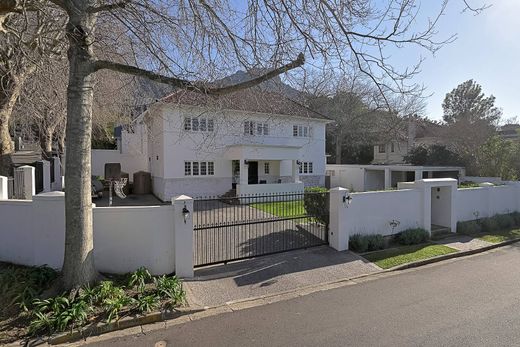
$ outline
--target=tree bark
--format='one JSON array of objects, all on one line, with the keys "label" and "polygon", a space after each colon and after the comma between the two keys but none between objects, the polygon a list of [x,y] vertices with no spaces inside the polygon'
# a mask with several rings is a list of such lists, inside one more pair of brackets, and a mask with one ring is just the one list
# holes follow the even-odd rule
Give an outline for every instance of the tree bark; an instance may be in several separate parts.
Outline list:
[{"label": "tree bark", "polygon": [[335,160],[336,164],[342,164],[341,159],[342,161],[342,131],[338,129],[337,133],[336,134],[335,153]]},{"label": "tree bark", "polygon": [[[11,79],[6,85],[10,86],[7,90],[3,91],[4,97],[0,99],[0,155],[9,154],[13,152],[14,148],[12,144],[12,139],[9,132],[9,121],[15,105],[21,93],[22,87],[21,79],[19,80]],[[9,78],[7,75],[5,78]]]},{"label": "tree bark", "polygon": [[98,274],[94,266],[91,188],[91,158],[90,154],[91,140],[93,94],[92,42],[95,25],[96,15],[88,13],[87,9],[91,1],[70,1],[69,20],[66,29],[69,40],[69,83],[67,93],[67,111],[68,117],[66,129],[66,144],[67,152],[65,176],[65,196],[66,230],[64,262],[62,272],[62,285],[65,290],[76,289],[87,284],[91,284],[96,281]]}]

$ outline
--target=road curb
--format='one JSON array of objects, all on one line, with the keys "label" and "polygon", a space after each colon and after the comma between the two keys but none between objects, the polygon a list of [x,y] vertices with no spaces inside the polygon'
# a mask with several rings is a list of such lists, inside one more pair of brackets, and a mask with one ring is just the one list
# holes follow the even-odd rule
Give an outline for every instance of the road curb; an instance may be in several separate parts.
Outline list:
[{"label": "road curb", "polygon": [[[359,284],[358,280],[369,278],[379,278],[386,275],[391,275],[399,271],[427,265],[447,260],[481,253],[498,248],[520,242],[520,239],[514,239],[468,251],[463,251],[435,257],[398,266],[392,268],[371,273],[298,288],[280,292],[230,301],[220,305],[209,307],[193,307],[174,311],[162,312],[156,312],[137,317],[126,317],[116,322],[88,328],[81,331],[64,333],[50,337],[47,341],[50,345],[69,343],[95,337],[103,339],[109,339],[113,337],[109,333],[154,323],[165,322],[159,328],[163,328],[221,314],[288,300],[323,291]],[[123,335],[136,334],[135,329]],[[140,333],[145,328],[141,327]]]}]

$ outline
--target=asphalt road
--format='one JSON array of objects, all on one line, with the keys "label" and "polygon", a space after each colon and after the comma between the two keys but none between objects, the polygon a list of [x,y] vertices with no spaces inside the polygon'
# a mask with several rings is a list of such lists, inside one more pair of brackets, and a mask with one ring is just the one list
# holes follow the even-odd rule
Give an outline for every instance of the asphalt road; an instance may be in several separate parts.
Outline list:
[{"label": "asphalt road", "polygon": [[510,346],[520,345],[520,246],[511,246],[493,252],[438,264],[395,275],[285,301],[211,317],[175,326],[166,330],[109,340],[94,346],[153,346],[158,340],[165,340],[168,346],[393,346]]}]

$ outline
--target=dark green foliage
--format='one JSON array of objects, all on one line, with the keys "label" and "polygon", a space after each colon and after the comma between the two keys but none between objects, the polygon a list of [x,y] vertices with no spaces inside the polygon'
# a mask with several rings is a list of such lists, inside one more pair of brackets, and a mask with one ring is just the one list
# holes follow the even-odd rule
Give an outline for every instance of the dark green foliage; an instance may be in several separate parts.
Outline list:
[{"label": "dark green foliage", "polygon": [[411,164],[416,165],[462,165],[462,160],[458,155],[446,148],[446,146],[438,145],[435,145],[428,146],[420,146],[412,148],[409,154],[404,157],[404,161]]},{"label": "dark green foliage", "polygon": [[457,233],[466,234],[472,234],[481,232],[481,225],[477,222],[479,221],[472,220],[474,221],[462,221],[457,223]]},{"label": "dark green foliage", "polygon": [[459,184],[459,188],[473,188],[480,187],[479,184],[476,183],[471,181],[464,181]]},{"label": "dark green foliage", "polygon": [[385,242],[384,237],[380,234],[371,234],[367,235],[353,234],[349,239],[349,249],[359,253],[363,253],[363,252],[380,250],[385,248]]},{"label": "dark green foliage", "polygon": [[372,251],[381,250],[385,248],[385,242],[384,237],[380,234],[374,234],[372,235],[366,235],[365,237],[367,238],[368,242],[368,246],[367,251]]},{"label": "dark green foliage", "polygon": [[363,235],[357,234],[355,234],[349,237],[349,247],[352,251],[360,253],[365,252],[368,250],[368,239]]},{"label": "dark green foliage", "polygon": [[513,225],[516,226],[520,226],[520,212],[514,212],[510,214],[513,219],[514,223]]},{"label": "dark green foliage", "polygon": [[514,218],[509,214],[504,214],[500,215],[496,215],[493,217],[496,221],[498,225],[499,229],[505,229],[509,228],[513,226],[515,222]]},{"label": "dark green foliage", "polygon": [[[108,322],[118,320],[123,315],[131,313],[143,313],[152,311],[159,308],[171,308],[183,303],[185,298],[185,294],[180,281],[176,276],[170,277],[164,276],[153,278],[147,269],[143,267],[128,275],[127,280],[121,283],[128,283],[128,285],[120,286],[109,280],[102,281],[95,286],[82,288],[79,294],[73,298],[68,298],[65,294],[44,300],[34,300],[32,309],[30,313],[31,321],[29,329],[31,334],[37,334],[52,333],[81,327],[94,318],[101,318]],[[148,286],[147,282],[153,283]]]},{"label": "dark green foliage", "polygon": [[313,216],[320,222],[328,225],[329,221],[329,196],[328,189],[320,187],[310,187],[305,189],[304,200],[304,206],[307,213],[308,214]]},{"label": "dark green foliage", "polygon": [[57,277],[57,272],[51,268],[43,266],[39,267],[25,267],[13,265],[0,264],[0,313],[12,305],[16,304],[20,306],[23,310],[27,310],[34,298],[44,290],[49,287],[50,283]]},{"label": "dark green foliage", "polygon": [[481,231],[484,232],[492,232],[500,229],[499,224],[496,218],[492,217],[488,218],[484,218],[480,219]]},{"label": "dark green foliage", "polygon": [[411,245],[424,243],[428,241],[429,239],[429,233],[425,230],[421,228],[416,228],[412,229],[408,229],[403,231],[399,234],[397,238],[398,242],[404,245]]}]

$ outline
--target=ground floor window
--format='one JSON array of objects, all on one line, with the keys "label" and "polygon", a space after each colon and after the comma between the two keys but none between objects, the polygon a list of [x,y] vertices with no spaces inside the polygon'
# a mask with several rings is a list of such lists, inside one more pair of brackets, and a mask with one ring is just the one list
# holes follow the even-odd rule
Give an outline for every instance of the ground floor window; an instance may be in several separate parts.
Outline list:
[{"label": "ground floor window", "polygon": [[184,161],[185,176],[201,176],[214,175],[214,162],[206,161]]},{"label": "ground floor window", "polygon": [[302,162],[299,166],[299,173],[302,174],[312,174],[313,172],[313,162]]},{"label": "ground floor window", "polygon": [[264,163],[264,174],[269,174],[270,172],[270,167],[269,162],[265,162],[267,163]]}]

